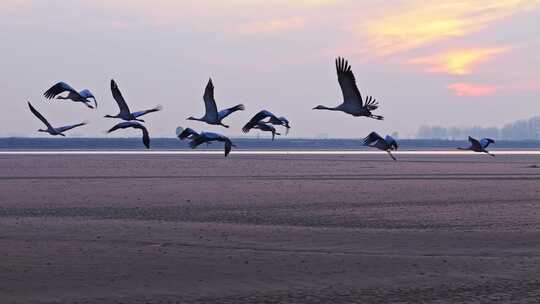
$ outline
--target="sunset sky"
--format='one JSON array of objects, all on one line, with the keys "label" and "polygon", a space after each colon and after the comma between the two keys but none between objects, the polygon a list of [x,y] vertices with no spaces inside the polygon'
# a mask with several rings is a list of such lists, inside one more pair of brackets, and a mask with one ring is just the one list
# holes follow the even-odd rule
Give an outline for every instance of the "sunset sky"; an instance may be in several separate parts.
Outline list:
[{"label": "sunset sky", "polygon": [[[71,134],[79,136],[101,136],[115,122],[101,117],[118,112],[109,89],[110,78],[116,79],[133,111],[161,104],[165,111],[147,116],[148,127],[153,136],[173,136],[176,126],[189,126],[199,130],[210,130],[233,136],[241,135],[241,127],[257,110],[266,109],[289,118],[293,127],[290,137],[362,137],[373,130],[382,133],[398,131],[402,137],[412,137],[420,125],[499,126],[515,120],[540,115],[540,0],[401,1],[355,0],[201,0],[197,1],[167,0],[90,0],[86,1],[26,0],[1,0],[0,5],[1,42],[0,53],[0,96],[3,107],[0,136],[43,136],[34,132],[42,126],[27,109],[26,101],[30,100],[55,126],[87,120],[92,124]],[[336,106],[342,99],[335,72],[334,60],[338,55],[347,58],[352,66],[361,92],[376,97],[381,106],[375,113],[386,116],[384,121],[355,118],[342,113],[311,110],[316,105]],[[214,79],[218,108],[244,103],[248,109],[226,120],[233,127],[229,130],[184,120],[189,116],[201,116],[204,112],[202,94],[209,77]],[[46,102],[42,96],[43,91],[61,79],[80,89],[87,88],[95,93],[100,106],[96,112],[79,104],[62,102]],[[116,135],[137,136],[139,132],[127,130]]]}]

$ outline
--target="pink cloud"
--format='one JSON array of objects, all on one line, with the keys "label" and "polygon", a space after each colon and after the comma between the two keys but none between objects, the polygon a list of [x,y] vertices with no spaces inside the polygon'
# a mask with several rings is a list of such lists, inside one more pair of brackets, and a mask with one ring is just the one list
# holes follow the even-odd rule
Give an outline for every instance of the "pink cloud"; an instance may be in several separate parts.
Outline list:
[{"label": "pink cloud", "polygon": [[499,88],[497,86],[487,85],[479,85],[464,83],[452,83],[448,87],[456,96],[471,97],[479,97],[492,95],[497,92]]},{"label": "pink cloud", "polygon": [[32,6],[32,1],[30,0],[3,0],[1,1],[0,2],[0,13],[9,13],[24,10],[30,9]]},{"label": "pink cloud", "polygon": [[478,97],[489,96],[495,94],[495,93],[500,94],[515,92],[523,92],[540,91],[540,80],[536,79],[537,80],[530,80],[503,85],[483,85],[467,83],[454,83],[449,85],[448,87],[456,96],[469,97]]}]

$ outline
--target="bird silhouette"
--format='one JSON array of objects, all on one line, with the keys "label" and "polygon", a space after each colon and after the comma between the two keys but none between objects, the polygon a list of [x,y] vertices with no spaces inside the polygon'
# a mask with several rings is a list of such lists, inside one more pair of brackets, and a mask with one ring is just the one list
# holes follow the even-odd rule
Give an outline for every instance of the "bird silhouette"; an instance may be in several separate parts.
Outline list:
[{"label": "bird silhouette", "polygon": [[[225,157],[227,157],[232,149],[232,147],[236,147],[229,138],[220,134],[211,132],[204,132],[198,133],[189,128],[188,128],[183,132],[183,138],[190,138],[191,140],[189,144],[192,149],[194,149],[200,145],[204,143],[209,143],[217,141],[218,142],[224,142],[224,147]],[[179,137],[180,139],[180,134]]]},{"label": "bird silhouette", "polygon": [[392,155],[391,150],[397,150],[399,146],[396,140],[389,135],[384,138],[375,132],[371,132],[368,136],[363,139],[363,144],[370,147],[376,148],[383,151],[386,151],[391,158],[396,162],[396,158]]},{"label": "bird silhouette", "polygon": [[272,134],[272,142],[275,138],[275,135],[281,135],[280,133],[276,132],[276,131],[275,127],[267,123],[260,121],[252,128],[254,129],[258,129],[265,132],[271,132]]},{"label": "bird silhouette", "polygon": [[467,148],[459,147],[456,149],[463,150],[468,150],[480,153],[485,153],[493,157],[495,157],[496,156],[485,149],[491,144],[494,144],[495,142],[493,139],[489,138],[484,138],[479,141],[473,137],[469,136],[468,139],[471,145]]},{"label": "bird silhouette", "polygon": [[45,117],[38,112],[32,105],[29,101],[28,105],[32,113],[40,120],[44,123],[47,128],[48,129],[39,129],[38,132],[44,132],[54,136],[58,135],[66,137],[66,135],[62,133],[81,126],[88,124],[85,122],[80,123],[56,128],[51,125],[45,118]]},{"label": "bird silhouette", "polygon": [[212,125],[220,125],[229,129],[228,125],[223,124],[222,120],[224,119],[236,111],[245,110],[244,104],[239,104],[233,107],[227,108],[218,112],[216,102],[214,96],[214,86],[212,80],[213,79],[209,79],[204,94],[203,98],[205,106],[205,115],[200,118],[196,118],[192,116],[187,118],[187,120],[193,120],[205,122]]},{"label": "bird silhouette", "polygon": [[108,115],[103,116],[109,118],[118,118],[127,121],[138,121],[143,122],[145,121],[137,118],[150,113],[159,111],[163,108],[159,105],[151,109],[135,112],[131,112],[116,83],[114,80],[111,80],[111,89],[113,97],[117,103],[120,111],[116,116]]},{"label": "bird silhouette", "polygon": [[141,124],[139,122],[133,121],[129,121],[127,122],[123,122],[119,123],[111,128],[107,133],[110,133],[115,131],[119,129],[126,129],[131,128],[138,129],[142,131],[142,139],[143,143],[148,150],[150,147],[150,140],[149,133],[146,127],[145,127]]},{"label": "bird silhouette", "polygon": [[[248,123],[246,123],[242,129],[243,133],[247,133],[253,128],[260,122],[268,118],[270,118],[269,122],[270,121],[274,121],[278,123],[281,122],[281,124],[285,124],[285,122],[271,112],[266,110],[262,110],[256,114],[252,117]],[[288,124],[288,120],[286,123]]]},{"label": "bird silhouette", "polygon": [[[87,89],[85,89],[79,92],[72,87],[68,84],[64,82],[58,82],[50,88],[44,93],[44,98],[51,99],[55,98],[59,100],[71,100],[75,102],[79,102],[93,109],[98,107],[96,99],[92,93]],[[67,96],[59,96],[60,94],[68,92]],[[92,98],[95,106],[91,106]]]},{"label": "bird silhouette", "polygon": [[343,103],[335,107],[329,107],[322,105],[317,106],[312,109],[321,110],[340,111],[358,117],[362,116],[379,120],[383,120],[383,116],[375,115],[371,113],[378,108],[378,102],[369,95],[364,100],[356,84],[355,77],[351,69],[351,67],[345,59],[337,57],[336,62],[336,68],[338,77],[338,81],[343,95]]},{"label": "bird silhouette", "polygon": [[267,121],[264,123],[280,126],[284,126],[286,129],[286,133],[284,134],[288,135],[290,128],[291,128],[289,120],[286,117],[282,116],[280,117],[270,117],[268,121]]}]

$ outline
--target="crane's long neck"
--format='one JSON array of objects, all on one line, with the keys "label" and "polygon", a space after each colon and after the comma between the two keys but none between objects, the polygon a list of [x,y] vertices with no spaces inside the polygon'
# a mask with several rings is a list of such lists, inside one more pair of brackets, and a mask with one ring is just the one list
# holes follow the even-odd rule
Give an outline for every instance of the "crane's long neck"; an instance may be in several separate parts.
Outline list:
[{"label": "crane's long neck", "polygon": [[329,107],[322,105],[320,105],[315,108],[315,109],[322,110],[336,111],[340,111],[339,107]]}]

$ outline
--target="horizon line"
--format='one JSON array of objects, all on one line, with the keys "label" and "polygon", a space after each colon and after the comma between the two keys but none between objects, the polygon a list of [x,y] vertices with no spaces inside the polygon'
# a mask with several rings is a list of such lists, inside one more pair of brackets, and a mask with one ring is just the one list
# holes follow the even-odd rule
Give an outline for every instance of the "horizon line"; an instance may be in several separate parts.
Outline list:
[{"label": "horizon line", "polygon": [[[95,151],[91,150],[38,150],[0,151],[0,155],[93,155],[145,155],[223,155],[223,150],[214,150],[116,150],[99,150]],[[387,155],[386,151],[342,150],[248,150],[244,150],[239,149],[231,151],[231,154],[242,155]],[[392,151],[392,154],[401,155],[468,155],[486,156],[484,154],[471,151],[451,150],[406,150],[404,151]],[[540,155],[540,149],[538,150],[494,150],[489,152],[496,155]]]},{"label": "horizon line", "polygon": [[[110,140],[127,139],[140,140],[140,137],[136,136],[130,137],[43,137],[21,136],[5,136],[7,137],[0,136],[0,140],[13,139],[17,139],[42,140],[40,139],[49,140],[72,140],[87,139]],[[276,141],[283,140],[361,140],[365,138],[361,136],[359,137],[284,137],[276,138]],[[438,138],[397,138],[398,140],[405,141],[413,141],[411,140],[420,141],[467,141],[467,138],[460,139]],[[495,140],[505,142],[540,142],[540,139],[502,139],[494,138]],[[230,139],[249,139],[256,140],[271,139],[271,136],[265,137],[237,137],[231,136]],[[152,140],[168,139],[179,139],[174,136],[172,137],[153,137]]]}]

